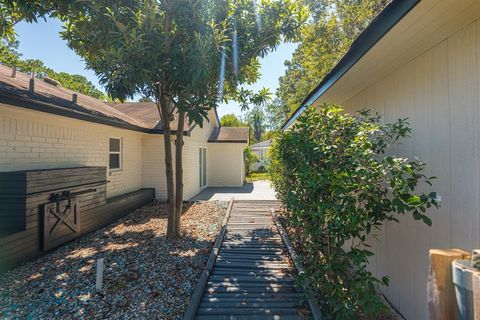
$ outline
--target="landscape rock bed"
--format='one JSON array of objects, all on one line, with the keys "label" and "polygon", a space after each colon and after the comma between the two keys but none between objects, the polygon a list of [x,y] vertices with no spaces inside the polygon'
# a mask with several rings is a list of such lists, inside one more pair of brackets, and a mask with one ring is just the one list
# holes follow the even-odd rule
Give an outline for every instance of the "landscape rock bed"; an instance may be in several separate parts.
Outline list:
[{"label": "landscape rock bed", "polygon": [[[221,225],[228,203],[224,202],[206,202],[186,204],[185,212],[182,216],[182,228],[183,238],[175,242],[166,241],[165,236],[167,221],[165,204],[155,202],[133,212],[126,217],[104,228],[80,238],[34,261],[25,264],[0,276],[0,319],[15,319],[20,318],[33,319],[105,319],[181,319],[187,307],[189,300],[208,258]],[[96,261],[100,258],[105,258],[104,289],[98,294],[95,289],[95,277]]]}]

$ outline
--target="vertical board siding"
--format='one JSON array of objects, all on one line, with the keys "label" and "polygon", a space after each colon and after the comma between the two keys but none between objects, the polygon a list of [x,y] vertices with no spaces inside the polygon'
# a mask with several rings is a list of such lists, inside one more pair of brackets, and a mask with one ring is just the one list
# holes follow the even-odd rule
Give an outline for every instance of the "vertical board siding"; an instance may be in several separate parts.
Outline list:
[{"label": "vertical board siding", "polygon": [[475,25],[471,24],[450,38],[448,49],[449,85],[449,100],[451,112],[451,131],[452,183],[452,212],[455,217],[452,221],[452,247],[470,248],[478,243],[477,163],[478,159],[477,147],[477,131],[476,78]]},{"label": "vertical board siding", "polygon": [[442,197],[441,208],[428,211],[433,223],[431,229],[408,215],[400,218],[400,224],[388,222],[376,233],[380,242],[374,239],[376,258],[372,259],[370,269],[380,277],[386,275],[391,277],[390,286],[382,291],[407,319],[424,319],[428,318],[426,289],[428,269],[428,248],[460,248],[468,251],[480,245],[479,188],[479,169],[480,165],[479,148],[479,96],[480,58],[480,21],[476,22],[465,27],[378,82],[342,104],[349,113],[367,107],[384,114],[385,122],[393,122],[399,118],[408,118],[413,131],[411,140],[392,148],[391,154],[408,158],[418,157],[427,163],[426,174],[437,178],[432,189],[423,185],[421,191],[437,191]]},{"label": "vertical board siding", "polygon": [[429,140],[430,161],[428,162],[429,174],[436,176],[435,189],[442,197],[441,207],[434,214],[435,220],[431,228],[430,246],[434,248],[449,248],[452,244],[451,219],[452,206],[451,195],[451,137],[449,90],[448,61],[448,41],[445,41],[431,50],[432,65],[429,76],[431,89],[430,94],[430,98],[432,107],[430,111],[431,122]]}]

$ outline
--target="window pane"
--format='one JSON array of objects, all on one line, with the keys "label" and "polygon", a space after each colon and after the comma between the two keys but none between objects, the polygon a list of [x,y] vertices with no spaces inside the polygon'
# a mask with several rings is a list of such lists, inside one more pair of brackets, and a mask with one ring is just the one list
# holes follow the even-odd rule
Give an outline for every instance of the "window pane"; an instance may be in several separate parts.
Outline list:
[{"label": "window pane", "polygon": [[109,157],[109,168],[112,169],[119,169],[120,167],[120,154],[110,154]]},{"label": "window pane", "polygon": [[203,150],[203,185],[204,187],[207,183],[207,178],[206,174],[207,174],[206,152],[206,148],[204,149]]},{"label": "window pane", "polygon": [[199,148],[199,184],[201,188],[203,186],[202,181],[202,150],[203,149]]},{"label": "window pane", "polygon": [[110,138],[110,151],[113,152],[120,152],[120,139]]}]

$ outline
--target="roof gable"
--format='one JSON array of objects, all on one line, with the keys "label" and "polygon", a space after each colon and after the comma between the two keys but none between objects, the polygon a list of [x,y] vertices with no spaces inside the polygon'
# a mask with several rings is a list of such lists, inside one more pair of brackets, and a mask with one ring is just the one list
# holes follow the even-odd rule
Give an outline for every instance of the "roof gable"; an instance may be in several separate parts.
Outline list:
[{"label": "roof gable", "polygon": [[254,144],[249,147],[253,148],[260,148],[269,147],[271,145],[272,141],[271,139],[264,141]]}]

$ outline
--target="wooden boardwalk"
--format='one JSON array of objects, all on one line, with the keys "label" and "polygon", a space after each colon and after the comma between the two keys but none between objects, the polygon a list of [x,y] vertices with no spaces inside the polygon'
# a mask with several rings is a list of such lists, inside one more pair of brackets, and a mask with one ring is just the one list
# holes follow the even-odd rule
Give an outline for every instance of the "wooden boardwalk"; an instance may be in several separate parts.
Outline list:
[{"label": "wooden boardwalk", "polygon": [[230,217],[219,253],[196,313],[195,319],[202,320],[239,319],[253,320],[258,319],[275,319],[296,320],[311,318],[307,302],[302,293],[294,285],[293,268],[289,262],[288,252],[274,223],[269,209],[278,207],[279,203],[275,201],[234,201]]}]

